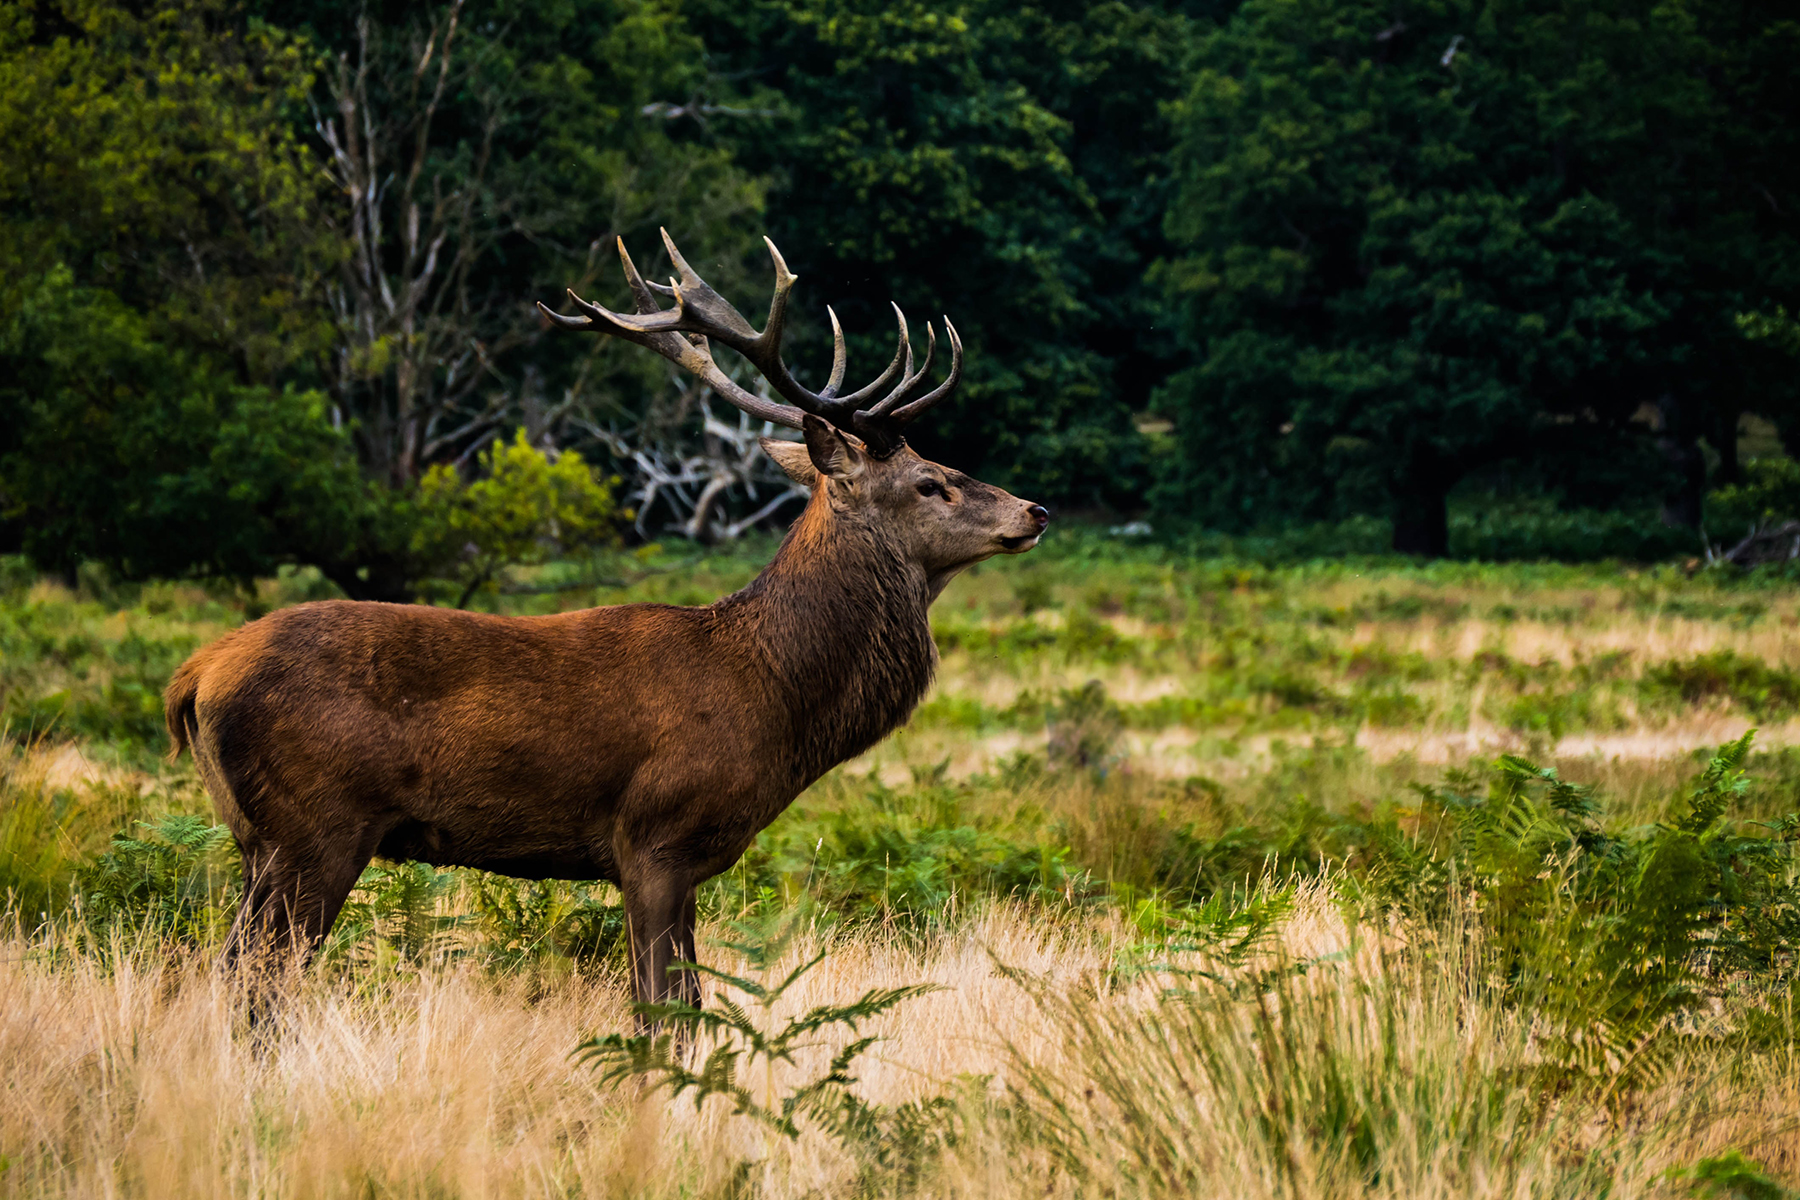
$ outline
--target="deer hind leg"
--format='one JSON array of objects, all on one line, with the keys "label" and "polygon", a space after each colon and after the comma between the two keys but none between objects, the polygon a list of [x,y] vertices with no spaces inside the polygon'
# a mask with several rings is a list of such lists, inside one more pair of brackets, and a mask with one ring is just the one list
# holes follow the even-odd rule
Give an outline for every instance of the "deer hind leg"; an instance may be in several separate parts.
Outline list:
[{"label": "deer hind leg", "polygon": [[666,865],[626,875],[623,888],[633,965],[634,996],[640,1003],[659,1003],[676,998],[687,999],[691,990],[697,990],[697,981],[689,982],[690,971],[670,972],[670,965],[679,958],[692,962],[695,891],[684,879]]},{"label": "deer hind leg", "polygon": [[237,914],[225,946],[225,958],[233,965],[270,966],[275,959],[286,956],[291,939],[292,911],[284,898],[290,890],[287,865],[281,858],[279,850],[257,840],[239,837],[243,868],[243,889]]},{"label": "deer hind leg", "polygon": [[287,838],[277,842],[258,836],[239,839],[244,861],[245,886],[240,908],[226,951],[233,963],[250,957],[263,967],[303,966],[322,943],[387,827],[370,825],[348,837],[327,839]]}]

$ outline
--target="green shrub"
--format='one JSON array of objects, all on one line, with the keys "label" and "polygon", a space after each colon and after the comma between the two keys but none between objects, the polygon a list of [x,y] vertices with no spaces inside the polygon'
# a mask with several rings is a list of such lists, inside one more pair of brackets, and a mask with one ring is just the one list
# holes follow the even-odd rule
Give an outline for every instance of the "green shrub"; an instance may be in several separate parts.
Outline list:
[{"label": "green shrub", "polygon": [[[870,1103],[853,1092],[855,1062],[880,1040],[860,1033],[862,1025],[917,997],[940,989],[934,984],[870,990],[850,1004],[818,1006],[779,1024],[774,1013],[783,996],[828,954],[824,948],[777,978],[778,963],[791,945],[800,922],[792,918],[761,929],[739,925],[748,936],[724,947],[743,956],[758,979],[732,975],[700,964],[676,963],[745,993],[746,1004],[726,1000],[701,1008],[682,1001],[636,1005],[639,1014],[656,1024],[654,1033],[635,1036],[615,1034],[591,1038],[577,1046],[573,1056],[599,1070],[602,1083],[637,1081],[668,1088],[673,1098],[691,1092],[697,1109],[715,1095],[732,1104],[732,1114],[748,1118],[770,1133],[794,1140],[808,1124],[829,1135],[860,1164],[857,1194],[873,1194],[878,1182],[909,1184],[944,1145],[955,1142],[956,1103],[945,1095],[894,1107]],[[775,1064],[797,1065],[797,1053],[819,1047],[831,1033],[834,1053],[824,1071],[777,1095],[773,1085]],[[707,1051],[697,1070],[688,1066],[687,1046],[697,1044]]]},{"label": "green shrub", "polygon": [[1723,698],[1758,720],[1776,719],[1800,709],[1800,675],[1785,667],[1768,665],[1725,648],[1682,662],[1671,662],[1649,668],[1643,675],[1641,686],[1646,698],[1666,704],[1675,701],[1692,704]]},{"label": "green shrub", "polygon": [[1741,464],[1742,482],[1712,491],[1705,500],[1705,522],[1707,533],[1729,545],[1755,529],[1774,525],[1800,517],[1800,463],[1790,458],[1748,459]]},{"label": "green shrub", "polygon": [[77,874],[85,939],[103,952],[113,932],[150,936],[175,945],[198,946],[216,943],[230,925],[240,884],[239,867],[227,828],[193,815],[168,814],[152,822],[137,822],[143,836],[118,832],[104,854]]},{"label": "green shrub", "polygon": [[1361,701],[1365,721],[1373,727],[1401,727],[1419,724],[1425,716],[1425,706],[1418,698],[1397,688],[1391,688],[1378,692],[1372,691],[1363,693]]},{"label": "green shrub", "polygon": [[1123,729],[1123,713],[1107,696],[1105,687],[1097,680],[1091,680],[1080,688],[1064,690],[1046,714],[1048,758],[1051,768],[1074,767],[1104,773],[1118,763],[1117,744]]},{"label": "green shrub", "polygon": [[1672,1178],[1689,1183],[1695,1195],[1723,1200],[1791,1200],[1793,1194],[1772,1178],[1759,1164],[1734,1149],[1722,1154],[1701,1159],[1691,1167],[1670,1173]]},{"label": "green shrub", "polygon": [[592,882],[530,881],[471,871],[468,895],[474,926],[486,961],[507,971],[560,964],[625,966],[628,938],[623,905],[600,891],[611,886]]},{"label": "green shrub", "polygon": [[439,870],[418,861],[391,864],[376,863],[366,867],[342,909],[325,950],[328,957],[367,955],[379,969],[403,962],[414,963],[452,948],[449,941],[462,923],[461,917],[440,911],[459,886],[462,874],[453,870]]},{"label": "green shrub", "polygon": [[1699,539],[1690,531],[1664,525],[1653,511],[1608,511],[1588,509],[1561,509],[1549,498],[1503,500],[1491,497],[1474,497],[1451,506],[1449,517],[1449,553],[1454,558],[1499,562],[1526,560],[1589,562],[1611,559],[1650,563],[1700,551]]},{"label": "green shrub", "polygon": [[1052,582],[1046,577],[1038,573],[1022,574],[1013,584],[1013,594],[1019,610],[1025,616],[1051,606],[1053,599]]},{"label": "green shrub", "polygon": [[1495,761],[1483,795],[1475,775],[1457,771],[1441,785],[1417,787],[1426,808],[1419,825],[1434,830],[1435,844],[1391,830],[1380,842],[1372,880],[1379,887],[1401,879],[1409,902],[1440,906],[1460,893],[1472,896],[1493,964],[1494,984],[1506,999],[1538,1014],[1544,1044],[1569,1069],[1593,1069],[1609,1055],[1637,1058],[1645,1043],[1668,1032],[1670,1018],[1692,1009],[1716,979],[1743,971],[1765,978],[1791,973],[1800,944],[1800,871],[1794,843],[1800,817],[1790,817],[1763,832],[1725,818],[1750,788],[1744,769],[1754,734],[1748,733],[1713,756],[1667,822],[1613,834],[1598,824],[1599,807],[1592,791],[1513,755]]},{"label": "green shrub", "polygon": [[708,908],[727,916],[774,910],[806,900],[827,920],[878,920],[915,933],[943,927],[990,898],[1009,897],[1060,904],[1091,887],[1072,862],[1070,849],[1035,805],[1013,807],[989,802],[1031,788],[1030,776],[1042,767],[1014,764],[1012,778],[981,776],[955,782],[946,781],[943,768],[919,771],[912,787],[893,790],[874,777],[841,779],[837,801],[829,808],[801,804],[760,834],[737,866],[704,889]]},{"label": "green shrub", "polygon": [[551,458],[528,442],[525,429],[519,428],[514,441],[497,440],[479,456],[482,478],[467,483],[455,467],[440,463],[419,480],[411,545],[423,570],[444,575],[456,583],[455,606],[464,607],[503,570],[516,564],[543,563],[556,552],[616,542],[621,514],[612,494],[617,479],[602,479],[572,450]]}]

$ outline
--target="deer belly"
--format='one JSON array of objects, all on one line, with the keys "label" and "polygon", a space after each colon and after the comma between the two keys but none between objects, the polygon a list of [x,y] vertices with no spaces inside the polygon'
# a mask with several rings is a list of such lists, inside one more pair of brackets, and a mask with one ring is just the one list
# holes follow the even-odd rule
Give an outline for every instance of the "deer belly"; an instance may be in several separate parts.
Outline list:
[{"label": "deer belly", "polygon": [[409,819],[397,824],[381,841],[376,852],[385,859],[421,861],[436,866],[472,867],[514,877],[532,879],[617,880],[611,852],[582,838],[557,839],[542,830],[516,833],[488,830],[477,833]]}]

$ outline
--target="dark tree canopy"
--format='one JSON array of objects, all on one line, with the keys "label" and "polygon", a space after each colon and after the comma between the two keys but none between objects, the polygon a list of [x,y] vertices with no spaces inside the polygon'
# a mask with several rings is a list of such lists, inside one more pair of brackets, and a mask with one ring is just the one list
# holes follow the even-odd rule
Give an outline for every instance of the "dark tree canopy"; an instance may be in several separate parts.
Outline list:
[{"label": "dark tree canopy", "polygon": [[770,287],[765,231],[802,278],[790,341],[795,370],[817,383],[829,355],[824,305],[842,316],[858,367],[873,374],[892,352],[891,298],[920,326],[949,314],[968,345],[968,382],[911,435],[922,451],[1053,504],[1153,511],[1157,523],[1243,530],[1366,513],[1392,517],[1397,549],[1444,553],[1447,497],[1504,485],[1574,506],[1655,510],[1677,526],[1698,523],[1704,488],[1736,480],[1739,418],[1763,416],[1792,447],[1800,421],[1789,329],[1800,306],[1800,24],[1778,0],[1330,0],[876,3],[871,0],[446,0],[431,4],[201,0],[0,0],[0,525],[0,547],[64,569],[92,557],[126,573],[254,575],[284,563],[314,563],[353,596],[407,598],[433,566],[419,552],[420,480],[483,477],[497,438],[631,472],[633,435],[673,462],[704,441],[697,389],[613,339],[545,337],[531,305],[570,286],[614,307],[626,302],[611,247],[622,236],[652,278],[668,270],[655,231],[665,225],[707,277],[751,312]]},{"label": "dark tree canopy", "polygon": [[1214,462],[1215,470],[1174,472],[1164,494],[1203,518],[1238,527],[1361,509],[1392,513],[1397,550],[1443,554],[1446,494],[1471,473],[1507,461],[1633,457],[1669,493],[1671,519],[1698,522],[1698,436],[1734,444],[1738,413],[1753,407],[1785,420],[1794,385],[1739,334],[1734,314],[1793,297],[1799,263],[1791,111],[1747,61],[1796,44],[1800,27],[1775,22],[1775,5],[1687,6],[1584,0],[1406,5],[1255,0],[1198,43],[1196,75],[1179,111],[1178,190],[1167,225],[1182,250],[1163,276],[1184,307],[1183,329],[1196,357],[1164,394],[1188,463]]},{"label": "dark tree canopy", "polygon": [[853,332],[861,361],[879,364],[892,352],[891,297],[916,320],[950,314],[970,347],[969,376],[954,407],[938,414],[914,437],[924,452],[1062,502],[1131,496],[1140,449],[1130,422],[1166,365],[1168,348],[1156,332],[1158,299],[1144,282],[1145,265],[1161,252],[1162,175],[1168,140],[1160,105],[1177,90],[1188,20],[1169,8],[1125,3],[979,4],[951,9],[883,0],[778,0],[726,5],[703,0],[708,41],[722,78],[741,82],[748,105],[774,114],[763,119],[716,118],[717,136],[735,146],[741,162],[772,180],[766,222],[806,287],[807,305],[833,304]]}]

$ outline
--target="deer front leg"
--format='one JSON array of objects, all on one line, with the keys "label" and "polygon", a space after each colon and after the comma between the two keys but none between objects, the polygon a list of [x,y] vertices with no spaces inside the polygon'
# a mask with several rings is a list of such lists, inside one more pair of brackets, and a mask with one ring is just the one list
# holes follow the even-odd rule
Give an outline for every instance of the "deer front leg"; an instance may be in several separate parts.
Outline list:
[{"label": "deer front leg", "polygon": [[[696,942],[697,908],[697,888],[689,887],[683,905],[681,926],[683,933],[677,948],[677,960],[690,963],[698,963]],[[684,969],[676,972],[677,995],[692,1006],[699,1007],[701,1002],[699,974],[694,970]]]},{"label": "deer front leg", "polygon": [[641,1003],[660,1003],[673,998],[688,999],[690,972],[680,971],[677,978],[670,978],[670,963],[693,954],[695,892],[686,879],[667,865],[661,865],[635,873],[623,885],[633,968],[634,996]]}]

